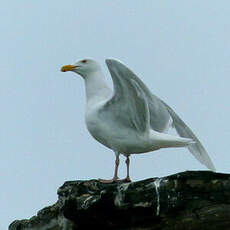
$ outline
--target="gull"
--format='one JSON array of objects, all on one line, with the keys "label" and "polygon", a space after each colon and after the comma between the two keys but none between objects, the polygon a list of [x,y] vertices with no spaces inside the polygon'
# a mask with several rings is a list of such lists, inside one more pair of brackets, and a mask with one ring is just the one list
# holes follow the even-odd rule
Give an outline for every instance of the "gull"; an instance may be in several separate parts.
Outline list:
[{"label": "gull", "polygon": [[[177,147],[187,147],[188,149],[199,162],[214,172],[215,168],[208,154],[199,140],[191,130],[174,111],[174,110],[159,98],[150,92],[146,85],[131,70],[118,60],[108,59],[105,61],[111,75],[113,81],[114,89],[112,90],[107,86],[104,75],[99,64],[95,61],[91,59],[83,59],[71,65],[66,65],[61,68],[61,72],[71,71],[81,76],[85,80],[86,103],[85,119],[87,128],[91,135],[99,142],[114,151],[115,155],[115,168],[113,178],[109,180],[103,179],[98,179],[104,183],[110,183],[120,181],[118,175],[119,157],[121,153],[126,157],[127,175],[121,182],[131,182],[129,171],[130,161],[130,155],[135,154],[151,152],[162,148]],[[170,135],[166,133],[170,127],[175,128],[179,136]]]}]

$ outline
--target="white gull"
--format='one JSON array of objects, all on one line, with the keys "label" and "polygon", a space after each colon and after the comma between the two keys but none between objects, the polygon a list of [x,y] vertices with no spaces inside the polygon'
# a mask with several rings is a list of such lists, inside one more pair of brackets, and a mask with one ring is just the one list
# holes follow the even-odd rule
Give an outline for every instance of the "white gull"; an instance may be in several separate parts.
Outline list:
[{"label": "white gull", "polygon": [[[145,84],[128,68],[119,61],[112,59],[107,59],[106,63],[112,77],[114,87],[113,91],[107,86],[104,75],[99,64],[95,61],[91,59],[84,59],[72,65],[66,65],[62,67],[61,72],[72,71],[82,76],[85,81],[86,97],[86,107],[85,118],[87,127],[91,135],[98,141],[114,151],[116,155],[114,177],[110,180],[105,180],[101,179],[101,182],[108,183],[113,182],[118,180],[119,154],[126,156],[127,172],[127,176],[123,181],[130,181],[129,170],[130,161],[129,156],[132,154],[145,153],[163,148],[174,147],[188,147],[189,150],[197,160],[211,170],[215,171],[215,168],[206,151],[198,139],[190,129],[169,106],[156,96],[152,94]],[[174,136],[166,133],[170,127],[174,127],[180,136]]]}]

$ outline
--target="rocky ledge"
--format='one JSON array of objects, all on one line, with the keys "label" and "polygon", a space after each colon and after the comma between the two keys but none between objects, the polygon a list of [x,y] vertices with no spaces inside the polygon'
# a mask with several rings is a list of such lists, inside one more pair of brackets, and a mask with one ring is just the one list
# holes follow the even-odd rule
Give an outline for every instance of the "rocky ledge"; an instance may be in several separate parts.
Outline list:
[{"label": "rocky ledge", "polygon": [[66,182],[58,190],[58,201],[53,205],[40,210],[37,215],[28,220],[16,220],[9,226],[9,230],[67,230],[94,229],[145,230],[182,230],[186,229],[195,230],[225,230],[230,229],[230,174],[224,174],[207,171],[188,171],[161,178],[152,178],[140,181],[129,183],[123,183],[103,184],[96,180],[82,181],[70,181]]}]

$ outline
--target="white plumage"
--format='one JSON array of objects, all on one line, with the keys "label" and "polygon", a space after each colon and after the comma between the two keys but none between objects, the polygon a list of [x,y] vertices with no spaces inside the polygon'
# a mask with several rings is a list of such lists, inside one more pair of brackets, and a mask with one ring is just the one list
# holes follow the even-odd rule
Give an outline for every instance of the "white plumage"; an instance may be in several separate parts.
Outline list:
[{"label": "white plumage", "polygon": [[[183,147],[188,146],[189,151],[193,154],[195,158],[211,170],[215,171],[215,168],[206,151],[198,139],[189,128],[169,106],[160,99],[151,93],[144,83],[129,69],[119,61],[107,58],[106,63],[112,77],[114,88],[113,92],[106,84],[105,78],[98,63],[91,59],[85,59],[72,65],[67,65],[62,67],[62,71],[72,71],[82,76],[85,81],[85,85],[87,101],[85,117],[87,127],[92,136],[101,143],[114,151],[116,155],[115,168],[114,176],[112,180],[100,180],[103,182],[112,182],[118,180],[118,175],[119,155],[122,154],[126,156],[127,172],[127,176],[123,181],[130,181],[129,172],[129,158],[130,154],[144,153],[156,150],[161,148],[176,147]],[[167,130],[171,127],[175,128],[180,137],[166,134]]]}]

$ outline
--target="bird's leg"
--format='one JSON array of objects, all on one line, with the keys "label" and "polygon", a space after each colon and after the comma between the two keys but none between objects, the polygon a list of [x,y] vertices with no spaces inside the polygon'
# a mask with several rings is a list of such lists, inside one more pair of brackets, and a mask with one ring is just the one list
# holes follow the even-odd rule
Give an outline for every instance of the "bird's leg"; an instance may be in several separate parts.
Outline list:
[{"label": "bird's leg", "polygon": [[105,183],[111,183],[115,182],[119,180],[118,175],[118,169],[120,161],[119,158],[120,153],[119,155],[119,153],[115,153],[116,155],[115,166],[114,175],[112,179],[110,180],[103,179],[99,179],[100,182]]},{"label": "bird's leg", "polygon": [[119,159],[119,155],[116,155],[115,165],[114,176],[112,180],[115,181],[117,181],[119,179],[118,174],[118,169],[120,161]]},{"label": "bird's leg", "polygon": [[130,159],[128,154],[126,157],[126,161],[125,161],[127,168],[127,174],[126,178],[121,181],[127,182],[131,182],[131,181],[129,173]]}]

